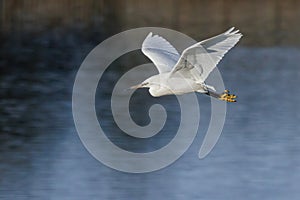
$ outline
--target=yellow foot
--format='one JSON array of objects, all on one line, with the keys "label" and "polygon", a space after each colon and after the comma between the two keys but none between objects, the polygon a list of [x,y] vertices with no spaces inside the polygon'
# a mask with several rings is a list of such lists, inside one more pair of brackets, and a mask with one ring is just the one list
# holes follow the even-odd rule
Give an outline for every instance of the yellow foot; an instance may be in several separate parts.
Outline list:
[{"label": "yellow foot", "polygon": [[224,90],[224,92],[220,95],[219,99],[224,101],[231,102],[236,102],[235,98],[238,97],[236,95],[232,94],[229,93],[229,90]]}]

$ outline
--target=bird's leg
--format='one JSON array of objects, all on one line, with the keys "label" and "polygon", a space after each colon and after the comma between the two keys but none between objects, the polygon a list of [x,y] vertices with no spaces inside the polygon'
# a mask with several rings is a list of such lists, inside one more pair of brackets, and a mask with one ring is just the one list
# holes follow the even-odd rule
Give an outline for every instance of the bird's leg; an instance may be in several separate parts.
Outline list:
[{"label": "bird's leg", "polygon": [[231,102],[236,102],[236,100],[235,100],[237,96],[233,94],[230,94],[229,90],[224,90],[224,91],[221,95],[220,93],[219,99],[224,101]]},{"label": "bird's leg", "polygon": [[206,94],[210,96],[218,99],[221,100],[229,102],[236,102],[236,100],[234,100],[238,97],[236,95],[232,94],[230,94],[228,90],[224,90],[224,92],[220,94],[217,93],[213,91],[207,90],[207,93]]}]

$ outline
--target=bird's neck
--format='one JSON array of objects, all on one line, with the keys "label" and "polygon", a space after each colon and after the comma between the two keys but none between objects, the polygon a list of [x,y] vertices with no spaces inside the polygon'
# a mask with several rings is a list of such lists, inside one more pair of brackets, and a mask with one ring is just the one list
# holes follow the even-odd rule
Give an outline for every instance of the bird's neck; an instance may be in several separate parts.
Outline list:
[{"label": "bird's neck", "polygon": [[157,97],[161,96],[160,91],[160,87],[155,85],[154,85],[149,88],[149,92],[153,97]]}]

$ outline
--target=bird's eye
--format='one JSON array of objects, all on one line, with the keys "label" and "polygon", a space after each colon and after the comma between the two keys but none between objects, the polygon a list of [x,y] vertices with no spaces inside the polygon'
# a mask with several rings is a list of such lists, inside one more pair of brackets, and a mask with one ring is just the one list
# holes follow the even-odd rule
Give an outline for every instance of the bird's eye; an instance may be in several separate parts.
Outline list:
[{"label": "bird's eye", "polygon": [[148,84],[149,83],[142,83],[142,86],[144,86]]}]

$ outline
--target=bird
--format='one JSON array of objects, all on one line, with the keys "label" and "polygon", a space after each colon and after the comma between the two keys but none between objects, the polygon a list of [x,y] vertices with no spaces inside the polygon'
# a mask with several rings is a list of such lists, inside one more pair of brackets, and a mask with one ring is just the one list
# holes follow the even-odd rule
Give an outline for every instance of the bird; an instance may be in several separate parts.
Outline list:
[{"label": "bird", "polygon": [[201,93],[226,102],[236,102],[237,95],[231,94],[228,89],[221,93],[217,93],[215,88],[211,85],[206,84],[206,80],[212,71],[231,48],[235,46],[242,36],[240,32],[233,27],[221,34],[199,42],[186,48],[181,55],[178,52],[167,40],[162,37],[151,32],[147,35],[142,44],[141,50],[155,65],[159,73],[148,78],[141,83],[137,85],[130,87],[130,89],[149,88],[149,93],[154,97],[158,97],[166,95],[182,95],[187,93],[196,92]]}]

